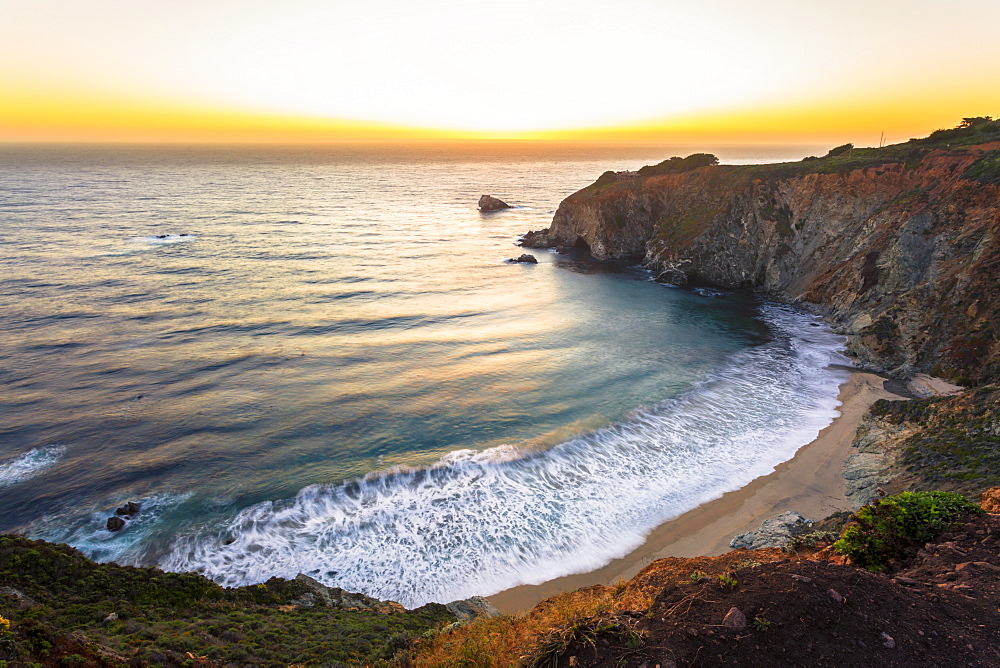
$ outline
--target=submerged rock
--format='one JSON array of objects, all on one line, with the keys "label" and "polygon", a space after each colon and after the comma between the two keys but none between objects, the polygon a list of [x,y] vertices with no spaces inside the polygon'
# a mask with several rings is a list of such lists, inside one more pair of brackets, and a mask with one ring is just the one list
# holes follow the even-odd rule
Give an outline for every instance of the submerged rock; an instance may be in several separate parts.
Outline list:
[{"label": "submerged rock", "polygon": [[500,210],[512,207],[498,198],[483,194],[479,200],[478,206],[481,211],[491,211]]},{"label": "submerged rock", "polygon": [[812,521],[793,511],[789,511],[777,517],[764,521],[759,529],[735,536],[730,543],[730,547],[735,548],[758,549],[776,547],[780,547],[787,543],[797,530],[811,525]]}]

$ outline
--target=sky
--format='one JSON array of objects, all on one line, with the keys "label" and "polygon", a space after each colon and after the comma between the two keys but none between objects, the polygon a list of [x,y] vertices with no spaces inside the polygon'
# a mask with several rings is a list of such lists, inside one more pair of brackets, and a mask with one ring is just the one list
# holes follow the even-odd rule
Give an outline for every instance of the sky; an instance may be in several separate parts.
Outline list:
[{"label": "sky", "polygon": [[644,141],[762,143],[852,140],[862,146],[905,139],[957,124],[965,115],[1000,115],[1000,1],[966,0],[959,4],[925,0],[568,0],[0,0],[0,141],[346,141],[480,139],[633,142]]}]

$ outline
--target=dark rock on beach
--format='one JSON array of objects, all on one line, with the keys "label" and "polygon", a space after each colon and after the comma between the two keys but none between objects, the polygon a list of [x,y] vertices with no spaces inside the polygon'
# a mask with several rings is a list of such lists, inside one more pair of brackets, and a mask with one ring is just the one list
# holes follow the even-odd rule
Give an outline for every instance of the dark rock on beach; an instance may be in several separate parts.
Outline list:
[{"label": "dark rock on beach", "polygon": [[481,211],[493,211],[511,208],[508,204],[497,198],[484,194],[479,198],[478,206]]}]

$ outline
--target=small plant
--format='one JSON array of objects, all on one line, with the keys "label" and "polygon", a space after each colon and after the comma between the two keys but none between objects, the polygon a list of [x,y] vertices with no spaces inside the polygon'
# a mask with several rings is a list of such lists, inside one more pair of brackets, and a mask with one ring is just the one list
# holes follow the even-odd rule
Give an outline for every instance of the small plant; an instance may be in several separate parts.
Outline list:
[{"label": "small plant", "polygon": [[768,620],[761,616],[755,616],[752,621],[753,628],[756,630],[761,632],[769,630],[773,624],[773,622]]},{"label": "small plant", "polygon": [[692,582],[698,582],[702,578],[708,576],[705,572],[698,570],[693,570],[689,577]]},{"label": "small plant", "polygon": [[890,560],[903,558],[917,546],[936,537],[948,526],[966,514],[983,512],[979,507],[958,494],[934,491],[930,492],[906,492],[884,498],[863,507],[853,516],[853,523],[848,525],[841,538],[834,543],[834,547],[838,552],[850,556],[854,562],[876,573],[886,569]]},{"label": "small plant", "polygon": [[11,626],[11,622],[6,618],[0,615],[0,634],[3,634],[9,632]]},{"label": "small plant", "polygon": [[738,580],[734,577],[728,573],[724,573],[717,576],[717,578],[722,586],[725,588],[735,588],[738,584]]},{"label": "small plant", "polygon": [[762,565],[762,562],[756,560],[750,559],[744,559],[740,561],[733,564],[732,567],[734,570],[738,570],[746,568],[754,568]]}]

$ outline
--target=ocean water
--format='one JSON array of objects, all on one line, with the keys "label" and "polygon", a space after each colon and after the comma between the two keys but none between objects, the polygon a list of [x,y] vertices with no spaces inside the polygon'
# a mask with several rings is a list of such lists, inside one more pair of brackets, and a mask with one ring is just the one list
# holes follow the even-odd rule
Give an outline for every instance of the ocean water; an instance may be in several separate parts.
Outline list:
[{"label": "ocean water", "polygon": [[[655,525],[773,470],[836,416],[841,340],[813,316],[734,293],[679,290],[656,284],[640,267],[608,266],[537,250],[538,265],[509,264],[518,234],[547,226],[559,201],[609,169],[634,169],[675,154],[665,148],[533,149],[390,147],[52,147],[0,146],[0,529],[70,543],[96,559],[200,571],[223,584],[246,584],[304,572],[332,585],[414,605],[460,598],[595,568],[637,546]],[[115,508],[130,499],[143,506],[120,533],[103,528]],[[480,193],[497,195],[515,207],[486,215],[475,208]],[[731,155],[733,161],[766,161],[785,156],[760,149]]]}]

